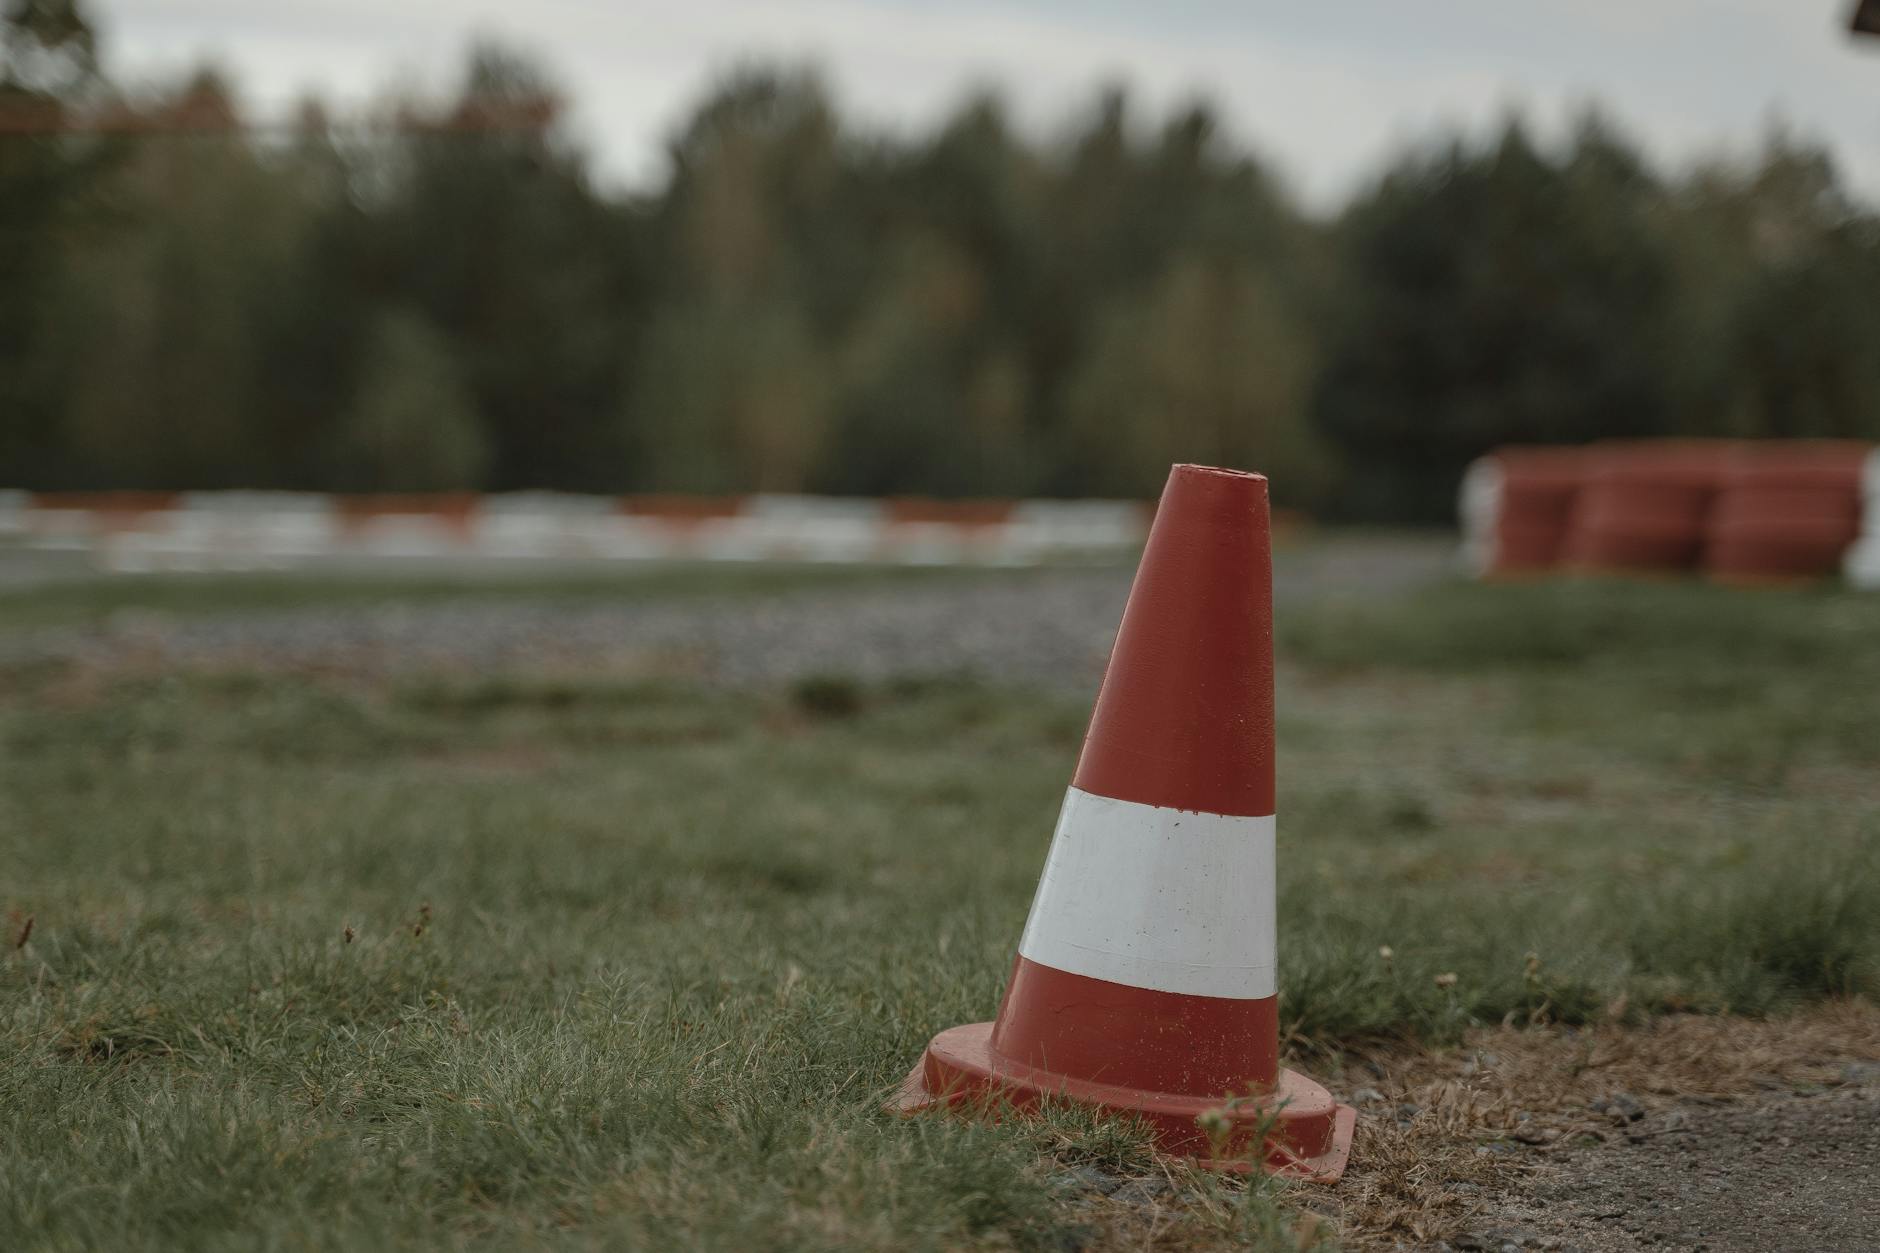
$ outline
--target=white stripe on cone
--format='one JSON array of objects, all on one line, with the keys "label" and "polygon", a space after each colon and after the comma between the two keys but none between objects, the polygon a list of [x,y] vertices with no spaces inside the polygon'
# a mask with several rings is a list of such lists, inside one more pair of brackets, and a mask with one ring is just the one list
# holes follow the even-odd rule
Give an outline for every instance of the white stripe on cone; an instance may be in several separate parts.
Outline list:
[{"label": "white stripe on cone", "polygon": [[1027,960],[1062,971],[1134,987],[1179,994],[1260,1000],[1276,993],[1275,818],[1214,815],[1113,799],[1071,788],[1067,794],[1019,950]]}]

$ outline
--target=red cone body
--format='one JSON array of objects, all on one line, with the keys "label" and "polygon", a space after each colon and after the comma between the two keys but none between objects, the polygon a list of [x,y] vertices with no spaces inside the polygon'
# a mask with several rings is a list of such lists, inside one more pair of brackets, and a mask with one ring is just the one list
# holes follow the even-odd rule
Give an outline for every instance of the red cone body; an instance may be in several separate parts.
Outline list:
[{"label": "red cone body", "polygon": [[1356,1116],[1315,1082],[1278,1066],[1275,972],[1273,672],[1269,508],[1264,476],[1183,464],[1174,468],[1162,496],[997,1020],[941,1032],[905,1083],[895,1104],[902,1110],[999,1098],[1020,1106],[1052,1096],[1146,1118],[1166,1150],[1329,1181],[1342,1174]]}]

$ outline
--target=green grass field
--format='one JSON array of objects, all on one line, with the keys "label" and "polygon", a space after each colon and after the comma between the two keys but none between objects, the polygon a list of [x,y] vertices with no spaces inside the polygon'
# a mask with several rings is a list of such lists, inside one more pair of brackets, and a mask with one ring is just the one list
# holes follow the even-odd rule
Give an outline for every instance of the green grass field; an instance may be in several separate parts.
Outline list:
[{"label": "green grass field", "polygon": [[[991,1127],[878,1112],[933,1031],[993,1012],[1089,710],[1080,699],[935,679],[866,686],[836,676],[784,690],[734,691],[606,677],[413,675],[391,685],[293,675],[88,673],[40,667],[0,676],[0,912],[10,911],[0,974],[0,1248],[374,1248],[378,1247],[1079,1248],[1106,1244],[1106,1231],[1061,1184],[1066,1168],[1091,1161],[1128,1174],[1152,1165],[1138,1137],[1067,1116]],[[1688,1010],[1755,1014],[1880,988],[1880,597],[1738,592],[1691,585],[1438,586],[1404,601],[1326,602],[1281,622],[1281,988],[1289,1051],[1312,1067],[1378,1037],[1444,1045],[1474,1022],[1578,1021]],[[1161,1242],[1297,1245],[1285,1191],[1178,1172],[1180,1202]]]}]

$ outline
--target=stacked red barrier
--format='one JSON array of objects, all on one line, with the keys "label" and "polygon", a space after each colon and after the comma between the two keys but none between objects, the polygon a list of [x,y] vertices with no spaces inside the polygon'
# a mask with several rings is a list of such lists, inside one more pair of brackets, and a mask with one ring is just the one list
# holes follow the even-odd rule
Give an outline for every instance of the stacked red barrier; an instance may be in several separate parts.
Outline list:
[{"label": "stacked red barrier", "polygon": [[1676,572],[1695,568],[1704,549],[1710,510],[1737,447],[1726,442],[1645,441],[1597,445],[1592,451],[1590,472],[1579,498],[1562,555],[1563,566],[1588,572]]},{"label": "stacked red barrier", "polygon": [[1793,443],[1757,450],[1757,455],[1737,458],[1728,469],[1709,522],[1703,568],[1714,578],[1729,581],[1779,581],[1820,578],[1835,574],[1861,530],[1863,469],[1870,449],[1864,444],[1849,442]]},{"label": "stacked red barrier", "polygon": [[1505,578],[1559,570],[1583,573],[1678,573],[1700,570],[1721,581],[1790,581],[1836,574],[1863,526],[1862,472],[1875,452],[1869,444],[1833,441],[1691,441],[1614,441],[1574,448],[1513,448],[1498,450],[1473,466],[1461,489],[1466,548],[1480,574]]},{"label": "stacked red barrier", "polygon": [[1558,564],[1586,477],[1588,460],[1584,449],[1563,447],[1506,448],[1495,454],[1498,499],[1494,515],[1488,567],[1498,574],[1509,575],[1548,571]]}]

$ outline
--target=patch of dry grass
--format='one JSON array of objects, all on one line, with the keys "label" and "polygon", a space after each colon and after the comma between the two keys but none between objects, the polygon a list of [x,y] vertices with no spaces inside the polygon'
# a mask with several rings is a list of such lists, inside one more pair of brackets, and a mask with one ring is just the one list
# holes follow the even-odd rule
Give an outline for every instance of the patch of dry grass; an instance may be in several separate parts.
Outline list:
[{"label": "patch of dry grass", "polygon": [[[1507,1026],[1471,1031],[1459,1047],[1437,1050],[1396,1047],[1350,1055],[1329,1077],[1337,1090],[1362,1102],[1349,1173],[1336,1187],[1234,1178],[1174,1159],[1122,1153],[1109,1192],[1074,1201],[1083,1248],[1195,1253],[1252,1248],[1281,1250],[1425,1248],[1481,1225],[1492,1199],[1529,1175],[1546,1154],[1597,1141],[1650,1138],[1675,1132],[1677,1123],[1656,1117],[1682,1101],[1749,1101],[1765,1094],[1839,1084],[1846,1061],[1880,1059],[1880,1006],[1855,1000],[1826,1003],[1780,1019],[1677,1015],[1623,1025],[1624,1006],[1614,1006],[1613,1021],[1595,1027]],[[1068,1169],[1087,1158],[1088,1140],[1053,1136],[1045,1129],[1039,1138]],[[1603,1107],[1617,1095],[1636,1104],[1607,1113]]]},{"label": "patch of dry grass", "polygon": [[[1864,1000],[1827,1002],[1779,1020],[1683,1015],[1655,1018],[1637,1026],[1500,1027],[1470,1031],[1461,1047],[1436,1051],[1388,1049],[1350,1058],[1335,1082],[1345,1093],[1365,1092],[1350,1172],[1340,1186],[1320,1199],[1318,1207],[1337,1216],[1345,1243],[1357,1249],[1421,1247],[1462,1231],[1482,1215],[1484,1198],[1530,1170],[1534,1156],[1592,1142],[1670,1134],[1677,1127],[1653,1116],[1681,1102],[1754,1100],[1759,1094],[1840,1083],[1844,1062],[1880,1060],[1880,1008]],[[1615,1096],[1636,1104],[1608,1109]]]}]

